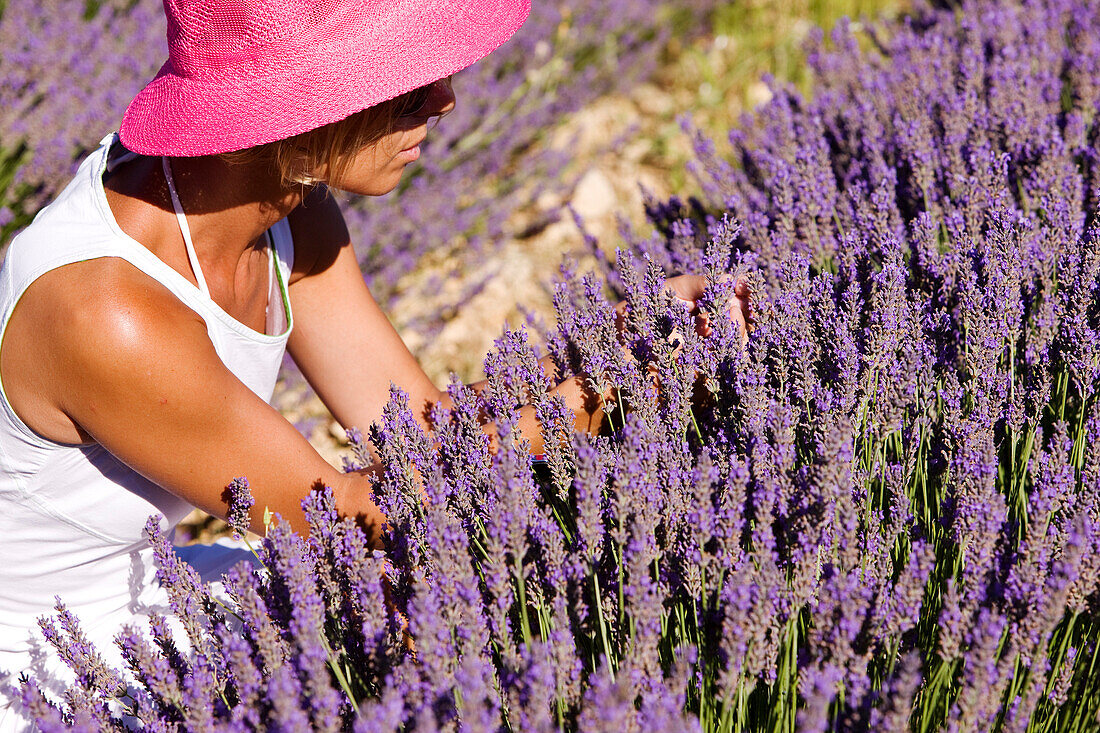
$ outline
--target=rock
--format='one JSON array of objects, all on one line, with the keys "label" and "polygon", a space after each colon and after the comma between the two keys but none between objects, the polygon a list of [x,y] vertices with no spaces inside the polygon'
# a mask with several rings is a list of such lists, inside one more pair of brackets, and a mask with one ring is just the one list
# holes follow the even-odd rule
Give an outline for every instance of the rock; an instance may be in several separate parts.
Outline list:
[{"label": "rock", "polygon": [[671,94],[652,83],[643,83],[631,94],[631,98],[637,105],[641,113],[649,117],[661,118],[673,116],[676,112],[674,99]]},{"label": "rock", "polygon": [[617,196],[615,190],[607,176],[597,168],[591,168],[581,179],[575,188],[571,203],[583,219],[596,219],[612,212],[616,205]]},{"label": "rock", "polygon": [[637,139],[626,144],[622,152],[622,158],[625,162],[636,164],[642,161],[652,150],[654,146],[650,140],[642,139]]},{"label": "rock", "polygon": [[548,189],[541,192],[536,200],[536,206],[539,210],[544,212],[551,211],[555,211],[559,209],[562,203],[561,197],[557,191]]},{"label": "rock", "polygon": [[749,86],[747,90],[747,95],[750,109],[763,105],[770,101],[773,95],[771,90],[768,85],[761,81],[756,81]]},{"label": "rock", "polygon": [[571,115],[561,127],[552,133],[550,140],[551,149],[568,150],[573,159],[583,159],[602,152],[609,144],[639,121],[638,109],[630,99],[614,95],[596,101],[590,106]]},{"label": "rock", "polygon": [[332,438],[340,445],[348,445],[349,443],[346,431],[344,429],[336,420],[330,420],[328,426],[328,431]]}]

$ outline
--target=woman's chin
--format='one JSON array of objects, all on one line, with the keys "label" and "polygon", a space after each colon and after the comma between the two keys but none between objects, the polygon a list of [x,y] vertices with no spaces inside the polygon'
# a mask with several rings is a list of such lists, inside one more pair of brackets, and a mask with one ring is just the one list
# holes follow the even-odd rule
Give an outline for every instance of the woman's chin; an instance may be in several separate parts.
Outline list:
[{"label": "woman's chin", "polygon": [[393,191],[398,186],[404,170],[404,166],[393,173],[378,176],[369,181],[351,181],[328,184],[332,188],[350,194],[366,196],[383,196]]}]

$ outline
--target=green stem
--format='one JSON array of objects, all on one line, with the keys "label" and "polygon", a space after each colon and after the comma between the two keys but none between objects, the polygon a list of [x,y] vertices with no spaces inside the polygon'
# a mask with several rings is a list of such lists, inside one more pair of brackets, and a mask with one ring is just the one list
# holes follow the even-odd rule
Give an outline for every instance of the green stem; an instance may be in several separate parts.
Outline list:
[{"label": "green stem", "polygon": [[594,571],[592,577],[597,612],[599,623],[600,636],[605,658],[610,670],[614,673],[616,666],[615,660],[612,656],[607,628],[603,611],[601,593],[597,575]]},{"label": "green stem", "polygon": [[514,558],[514,574],[517,584],[517,589],[519,604],[519,617],[522,635],[524,643],[529,646],[532,640],[526,600],[526,589],[522,571],[522,563],[518,558]]}]

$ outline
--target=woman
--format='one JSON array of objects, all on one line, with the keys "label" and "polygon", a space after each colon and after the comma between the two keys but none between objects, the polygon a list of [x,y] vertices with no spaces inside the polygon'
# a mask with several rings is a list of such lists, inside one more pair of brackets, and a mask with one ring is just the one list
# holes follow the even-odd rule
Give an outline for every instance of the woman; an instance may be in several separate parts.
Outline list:
[{"label": "woman", "polygon": [[[79,618],[90,639],[112,660],[111,639],[121,625],[165,603],[152,578],[151,551],[141,531],[149,515],[159,513],[171,527],[194,507],[225,517],[224,487],[237,475],[247,476],[256,499],[251,526],[260,531],[265,507],[305,531],[299,500],[315,484],[332,486],[342,515],[357,517],[376,542],[384,518],[370,500],[369,476],[335,471],[269,403],[285,348],[341,425],[367,426],[379,417],[392,381],[420,410],[447,397],[428,379],[365,288],[342,217],[327,187],[367,196],[388,193],[419,154],[431,120],[447,113],[456,102],[447,78],[491,51],[514,33],[528,14],[529,0],[298,0],[231,2],[167,2],[169,60],[126,111],[119,135],[110,135],[83,163],[68,188],[11,244],[0,278],[0,671],[54,672],[35,622],[60,596]],[[596,429],[600,412],[575,378],[555,388],[577,412],[578,429]],[[194,560],[209,578],[223,570],[228,559],[211,554]],[[537,453],[541,441],[532,410],[527,410],[521,428]],[[700,288],[696,278],[676,282],[681,291]],[[0,729],[18,726],[10,710]]]}]

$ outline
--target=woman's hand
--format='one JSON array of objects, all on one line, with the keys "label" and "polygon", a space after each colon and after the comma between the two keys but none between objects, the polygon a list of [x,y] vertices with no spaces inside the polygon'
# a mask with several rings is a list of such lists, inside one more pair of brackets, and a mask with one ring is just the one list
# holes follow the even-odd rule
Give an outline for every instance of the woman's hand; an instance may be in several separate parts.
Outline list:
[{"label": "woman's hand", "polygon": [[574,375],[559,383],[548,392],[552,395],[560,395],[569,409],[574,413],[574,427],[577,432],[582,432],[594,435],[598,433],[603,421],[605,414],[603,397],[592,390],[589,381]]},{"label": "woman's hand", "polygon": [[[711,332],[709,315],[699,307],[698,301],[703,295],[706,285],[706,277],[698,275],[682,275],[666,279],[664,286],[666,291],[687,308],[694,319],[696,333],[703,337],[709,336]],[[750,293],[747,277],[742,275],[736,279],[733,296],[730,303],[730,315],[740,327],[742,346],[748,343],[748,332],[752,327]],[[626,300],[616,303],[617,327],[621,335],[626,327],[625,319],[627,304]],[[669,338],[682,342],[675,330]],[[723,281],[728,282],[735,278],[731,275],[725,275]],[[650,365],[651,372],[654,367]]]},{"label": "woman's hand", "polygon": [[[699,275],[682,275],[665,280],[665,289],[687,307],[695,318],[695,327],[698,334],[705,337],[711,333],[708,315],[699,308],[697,301],[702,297],[706,284],[706,278]],[[750,295],[747,277],[742,275],[736,279],[733,297],[730,304],[730,315],[739,326],[743,344],[747,342],[749,330],[751,326],[750,309]],[[732,275],[727,275],[726,282],[734,279]]]},{"label": "woman's hand", "polygon": [[[666,291],[685,306],[693,317],[695,330],[698,335],[705,338],[711,335],[710,316],[698,304],[706,288],[707,278],[700,275],[682,275],[666,279],[664,286]],[[743,275],[736,278],[732,275],[724,275],[722,282],[735,281],[733,295],[729,304],[730,316],[739,327],[742,347],[747,344],[749,331],[752,327],[751,308],[751,295],[747,278]],[[627,301],[619,301],[615,308],[617,315],[617,326],[621,335],[626,327],[626,315]],[[604,395],[594,395],[596,404],[616,403],[614,389],[610,388]],[[673,331],[669,338],[677,344],[673,353],[674,357],[679,354],[683,340],[678,332]],[[648,372],[659,389],[658,369],[656,364],[648,363]],[[598,408],[594,425],[597,431],[605,411]],[[623,348],[627,358],[631,358],[628,346],[624,343]]]}]

